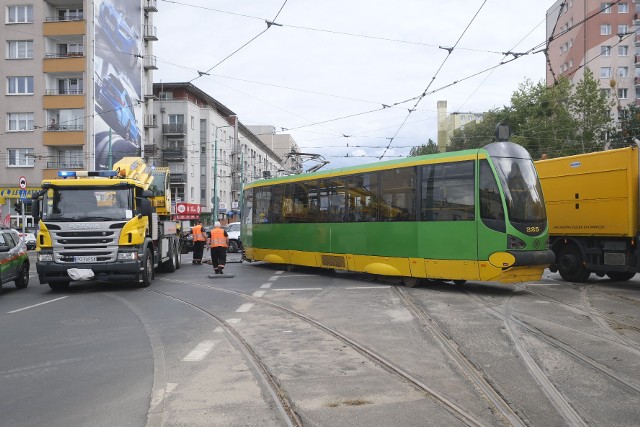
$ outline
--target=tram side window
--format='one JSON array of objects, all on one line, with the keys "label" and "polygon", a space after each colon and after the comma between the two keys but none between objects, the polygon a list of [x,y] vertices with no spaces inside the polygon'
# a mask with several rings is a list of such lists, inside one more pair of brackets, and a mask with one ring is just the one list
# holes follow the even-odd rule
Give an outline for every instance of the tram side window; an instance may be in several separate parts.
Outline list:
[{"label": "tram side window", "polygon": [[242,213],[241,218],[243,223],[247,224],[251,224],[253,221],[253,189],[249,189],[244,191],[243,198],[242,209]]},{"label": "tram side window", "polygon": [[503,232],[506,230],[505,217],[500,191],[494,174],[487,160],[480,160],[479,184],[480,206],[480,215],[483,223],[488,227],[494,230]]},{"label": "tram side window", "polygon": [[310,218],[309,199],[308,191],[305,183],[293,183],[286,186],[283,202],[282,215],[283,222],[291,223],[310,222],[315,222],[315,218]]},{"label": "tram side window", "polygon": [[376,199],[377,195],[378,173],[366,173],[364,174],[354,175],[349,177],[347,183],[347,196],[348,218],[348,222],[364,222],[377,221],[377,206]]},{"label": "tram side window", "polygon": [[475,220],[474,171],[474,162],[470,161],[458,162],[422,166],[421,199],[421,219],[425,221],[452,221]]},{"label": "tram side window", "polygon": [[271,187],[259,187],[254,190],[254,200],[253,219],[253,223],[265,223],[269,221],[268,215],[271,198]]},{"label": "tram side window", "polygon": [[345,178],[334,178],[332,179],[324,179],[319,181],[319,199],[320,203],[319,222],[344,222],[346,217],[346,195],[344,182]]},{"label": "tram side window", "polygon": [[416,215],[415,207],[416,171],[416,167],[398,168],[397,169],[382,171],[380,175],[381,187],[381,199],[379,205],[378,213],[380,221],[416,221]]},{"label": "tram side window", "polygon": [[279,223],[283,222],[282,213],[284,194],[284,189],[285,185],[274,185],[272,188],[268,214],[268,223]]}]

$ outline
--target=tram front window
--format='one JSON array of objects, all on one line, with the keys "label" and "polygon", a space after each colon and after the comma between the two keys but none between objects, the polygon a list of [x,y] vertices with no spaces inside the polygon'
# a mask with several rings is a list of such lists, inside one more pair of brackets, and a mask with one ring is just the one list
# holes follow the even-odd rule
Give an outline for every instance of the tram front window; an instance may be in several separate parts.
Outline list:
[{"label": "tram front window", "polygon": [[509,220],[513,223],[526,224],[538,224],[546,222],[546,213],[542,191],[533,162],[529,159],[507,158],[499,158],[493,157],[493,161],[496,167],[504,192],[509,216]]}]

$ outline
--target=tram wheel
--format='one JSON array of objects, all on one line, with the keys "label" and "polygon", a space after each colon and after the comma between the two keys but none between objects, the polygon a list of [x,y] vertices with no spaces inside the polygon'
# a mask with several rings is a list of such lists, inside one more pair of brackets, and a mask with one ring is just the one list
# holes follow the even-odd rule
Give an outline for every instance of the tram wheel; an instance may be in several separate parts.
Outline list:
[{"label": "tram wheel", "polygon": [[403,280],[402,280],[405,286],[412,288],[420,284],[421,282],[422,281],[418,278],[412,277],[403,277]]},{"label": "tram wheel", "polygon": [[632,272],[624,272],[613,271],[609,272],[606,272],[606,274],[611,280],[618,281],[627,281],[634,277],[636,273]]},{"label": "tram wheel", "polygon": [[560,253],[558,259],[558,272],[565,281],[579,283],[586,282],[590,275],[590,272],[584,268],[581,254],[577,247],[573,245],[568,245],[563,248]]}]

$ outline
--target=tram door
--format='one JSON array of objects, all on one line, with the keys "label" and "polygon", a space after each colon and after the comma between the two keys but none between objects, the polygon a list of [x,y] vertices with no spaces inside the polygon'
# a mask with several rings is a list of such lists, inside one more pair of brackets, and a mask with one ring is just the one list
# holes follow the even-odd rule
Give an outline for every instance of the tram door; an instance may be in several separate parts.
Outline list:
[{"label": "tram door", "polygon": [[477,265],[478,250],[477,225],[475,214],[475,162],[471,160],[421,166],[420,181],[420,257],[427,259],[427,276],[432,277],[454,278],[461,277],[469,278],[478,276]]}]

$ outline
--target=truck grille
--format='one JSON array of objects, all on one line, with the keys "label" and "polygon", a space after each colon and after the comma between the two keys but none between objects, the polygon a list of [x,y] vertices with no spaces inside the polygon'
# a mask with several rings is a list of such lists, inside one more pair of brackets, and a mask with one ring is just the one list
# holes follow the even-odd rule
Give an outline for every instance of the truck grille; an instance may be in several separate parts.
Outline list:
[{"label": "truck grille", "polygon": [[82,230],[75,229],[78,224],[64,223],[46,224],[52,238],[53,248],[54,262],[63,264],[66,263],[76,263],[80,259],[85,262],[100,263],[115,262],[117,258],[118,248],[118,243],[123,223],[118,223],[106,222],[104,223],[93,223],[97,228]]}]

